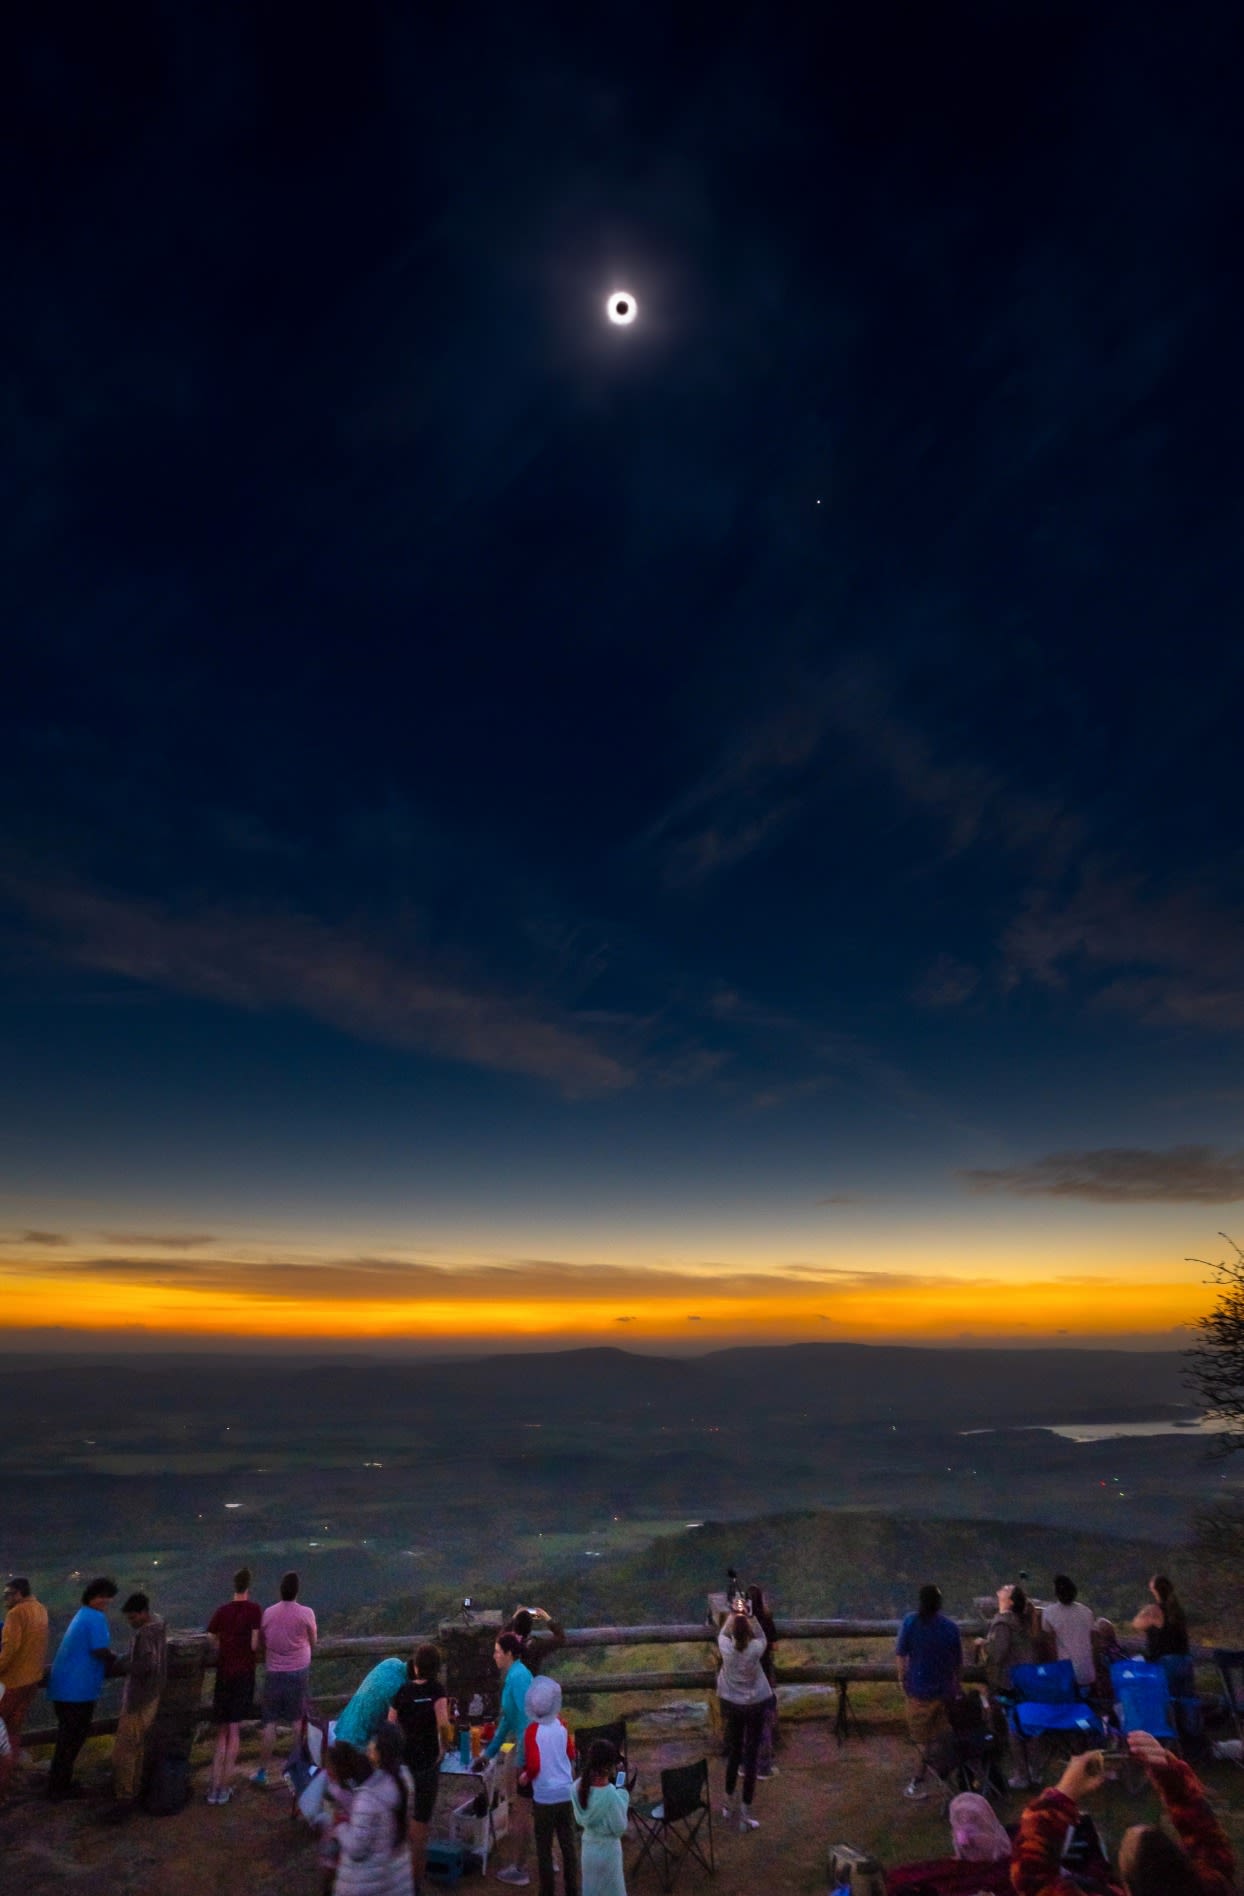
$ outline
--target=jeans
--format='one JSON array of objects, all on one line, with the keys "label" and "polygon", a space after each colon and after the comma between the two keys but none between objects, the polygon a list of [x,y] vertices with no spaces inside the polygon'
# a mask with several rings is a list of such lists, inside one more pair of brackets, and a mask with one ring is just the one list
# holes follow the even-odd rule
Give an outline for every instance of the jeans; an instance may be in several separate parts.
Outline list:
[{"label": "jeans", "polygon": [[725,1722],[727,1744],[725,1786],[727,1796],[733,1796],[741,1767],[743,1774],[742,1802],[749,1807],[753,1800],[756,1780],[759,1744],[771,1701],[755,1705],[741,1705],[722,1699],[721,1708]]},{"label": "jeans", "polygon": [[555,1834],[560,1848],[565,1896],[579,1896],[579,1860],[574,1819],[569,1801],[552,1804],[532,1802],[539,1887],[539,1896],[555,1896],[553,1841]]},{"label": "jeans", "polygon": [[88,1737],[95,1710],[95,1702],[53,1701],[53,1707],[57,1721],[58,1731],[48,1781],[49,1796],[64,1796],[71,1787],[75,1762]]}]

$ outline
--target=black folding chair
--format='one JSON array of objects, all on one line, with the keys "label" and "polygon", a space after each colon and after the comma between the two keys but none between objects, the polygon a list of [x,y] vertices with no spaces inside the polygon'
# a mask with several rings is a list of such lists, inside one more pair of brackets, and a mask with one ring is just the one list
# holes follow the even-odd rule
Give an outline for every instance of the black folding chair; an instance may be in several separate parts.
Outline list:
[{"label": "black folding chair", "polygon": [[1222,1684],[1226,1708],[1237,1740],[1244,1741],[1244,1650],[1234,1649],[1214,1649],[1213,1658]]},{"label": "black folding chair", "polygon": [[684,1861],[693,1857],[710,1875],[715,1873],[712,1833],[712,1815],[707,1758],[694,1764],[660,1771],[661,1797],[655,1803],[631,1805],[631,1813],[643,1842],[632,1869],[634,1876],[647,1860],[660,1870],[662,1891],[670,1892]]},{"label": "black folding chair", "polygon": [[585,1760],[589,1749],[593,1742],[604,1740],[614,1745],[623,1766],[629,1768],[627,1752],[627,1721],[623,1718],[606,1724],[585,1728],[576,1727],[573,1734],[574,1738],[576,1758],[580,1763]]}]

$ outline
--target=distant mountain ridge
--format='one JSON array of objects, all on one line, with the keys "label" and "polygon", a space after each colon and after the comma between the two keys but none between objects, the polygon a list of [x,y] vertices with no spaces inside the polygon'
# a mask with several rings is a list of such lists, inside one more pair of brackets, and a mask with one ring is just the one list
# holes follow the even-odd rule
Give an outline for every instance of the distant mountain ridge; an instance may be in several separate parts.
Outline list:
[{"label": "distant mountain ridge", "polygon": [[601,1422],[624,1415],[636,1426],[732,1424],[739,1416],[763,1417],[766,1426],[801,1421],[826,1426],[927,1426],[948,1429],[1187,1418],[1196,1412],[1182,1380],[1182,1357],[1166,1352],[1023,1349],[947,1349],[828,1342],[730,1348],[693,1358],[652,1356],[609,1347],[498,1355],[467,1361],[326,1360],[321,1362],[236,1356],[161,1358],[142,1355],[121,1363],[78,1358],[71,1377],[47,1375],[38,1358],[0,1358],[0,1380],[28,1416],[47,1406],[50,1420],[174,1409],[196,1388],[212,1387],[218,1408],[274,1421],[339,1410],[363,1421],[370,1415],[415,1418],[470,1397],[474,1414],[495,1410],[516,1421]]}]

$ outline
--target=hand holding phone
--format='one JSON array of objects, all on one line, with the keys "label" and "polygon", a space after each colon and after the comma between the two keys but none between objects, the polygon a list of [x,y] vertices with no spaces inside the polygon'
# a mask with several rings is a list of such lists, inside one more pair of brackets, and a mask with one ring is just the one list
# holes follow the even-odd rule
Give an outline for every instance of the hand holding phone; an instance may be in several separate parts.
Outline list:
[{"label": "hand holding phone", "polygon": [[615,1786],[619,1789],[625,1789],[627,1776],[625,1766],[617,1771],[615,1779]]}]

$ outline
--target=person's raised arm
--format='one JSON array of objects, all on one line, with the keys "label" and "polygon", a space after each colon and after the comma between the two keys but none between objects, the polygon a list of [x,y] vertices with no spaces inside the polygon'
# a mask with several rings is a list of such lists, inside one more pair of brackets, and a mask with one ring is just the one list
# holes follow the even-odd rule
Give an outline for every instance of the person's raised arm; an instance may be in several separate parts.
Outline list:
[{"label": "person's raised arm", "polygon": [[1047,1790],[1029,1804],[1022,1814],[1011,1861],[1011,1882],[1018,1896],[1077,1896],[1079,1885],[1061,1871],[1061,1858],[1068,1831],[1079,1819],[1078,1800],[1082,1794],[1095,1788],[1104,1780],[1104,1763],[1100,1752],[1090,1752],[1071,1759],[1056,1788]]},{"label": "person's raised arm", "polygon": [[1208,1896],[1232,1896],[1236,1889],[1234,1852],[1228,1838],[1208,1802],[1203,1787],[1189,1766],[1166,1750],[1154,1736],[1141,1730],[1128,1734],[1128,1749],[1145,1765],[1146,1771]]}]

